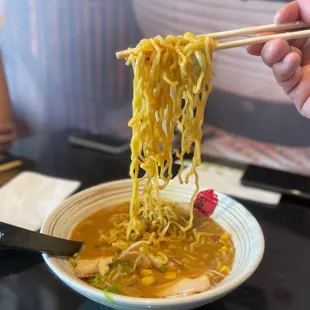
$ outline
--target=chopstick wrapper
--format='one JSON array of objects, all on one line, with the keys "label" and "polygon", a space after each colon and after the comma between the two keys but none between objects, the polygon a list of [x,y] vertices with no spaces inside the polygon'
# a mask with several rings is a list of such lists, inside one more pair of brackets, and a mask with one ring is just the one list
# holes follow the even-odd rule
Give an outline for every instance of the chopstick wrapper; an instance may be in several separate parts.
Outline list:
[{"label": "chopstick wrapper", "polygon": [[[200,189],[213,189],[224,194],[238,198],[261,203],[271,205],[276,205],[280,202],[281,194],[265,190],[243,186],[240,182],[243,175],[244,171],[241,169],[232,168],[216,164],[210,163],[202,163],[197,169],[199,180]],[[186,167],[182,174],[183,180],[185,180],[185,175],[190,171],[190,167]],[[195,183],[194,175],[189,178],[189,183]],[[178,176],[173,181],[178,183]]]},{"label": "chopstick wrapper", "polygon": [[43,222],[48,215],[52,211],[64,200],[74,192],[80,185],[79,181],[68,180],[46,176],[35,172],[22,172],[8,183],[0,188],[0,221],[1,221],[34,231],[40,229]]}]

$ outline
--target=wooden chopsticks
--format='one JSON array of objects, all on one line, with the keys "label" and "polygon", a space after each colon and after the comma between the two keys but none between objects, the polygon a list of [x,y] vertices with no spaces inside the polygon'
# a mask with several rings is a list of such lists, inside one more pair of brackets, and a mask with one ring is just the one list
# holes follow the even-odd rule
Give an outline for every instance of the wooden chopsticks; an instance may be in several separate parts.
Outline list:
[{"label": "wooden chopsticks", "polygon": [[6,172],[12,169],[19,167],[23,165],[23,162],[20,160],[16,160],[14,161],[2,164],[0,164],[0,173]]},{"label": "wooden chopsticks", "polygon": [[[310,28],[305,30],[301,30],[290,32],[286,32],[269,35],[265,35],[257,36],[245,39],[220,43],[218,45],[216,49],[218,50],[239,47],[247,46],[255,44],[265,43],[272,40],[279,38],[283,38],[287,40],[300,38],[305,37],[310,37]],[[263,26],[247,28],[241,29],[236,36],[242,36],[250,34],[258,34],[264,32],[271,32],[292,30],[294,29],[310,27],[310,26],[302,22],[295,22],[297,23],[282,24],[278,25],[274,24]],[[238,31],[231,31],[236,33]]]},{"label": "wooden chopsticks", "polygon": [[[219,43],[216,48],[218,50],[246,46],[255,44],[264,43],[277,38],[283,38],[288,40],[300,38],[305,37],[310,37],[310,25],[307,24],[301,21],[289,23],[283,24],[273,24],[239,29],[221,32],[199,35],[200,36],[209,36],[216,40],[231,38],[240,37],[267,32],[282,32],[277,34],[268,35],[256,36],[245,39],[241,39],[227,42]],[[135,52],[135,48],[129,48],[129,49],[115,53],[118,59],[126,57]],[[307,28],[309,29],[294,31],[290,31],[303,28]]]},{"label": "wooden chopsticks", "polygon": [[252,34],[256,34],[264,32],[269,32],[284,31],[305,28],[310,27],[310,26],[305,23],[301,21],[300,21],[295,22],[282,24],[271,24],[251,27],[232,30],[220,32],[212,33],[208,35],[217,40],[220,39],[237,37],[239,36],[240,37]]}]

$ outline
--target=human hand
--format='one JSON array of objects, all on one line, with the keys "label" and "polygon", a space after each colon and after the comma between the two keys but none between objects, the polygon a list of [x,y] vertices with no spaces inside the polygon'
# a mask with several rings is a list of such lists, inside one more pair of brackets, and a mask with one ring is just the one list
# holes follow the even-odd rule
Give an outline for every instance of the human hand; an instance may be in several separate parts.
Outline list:
[{"label": "human hand", "polygon": [[[292,99],[300,114],[310,119],[310,38],[306,38],[287,41],[281,38],[266,43],[248,47],[248,52],[253,55],[261,56],[265,64],[271,68],[277,81],[288,96]],[[275,23],[285,23],[302,20],[308,24],[310,24],[310,0],[298,0],[289,3],[278,12],[275,17]]]}]

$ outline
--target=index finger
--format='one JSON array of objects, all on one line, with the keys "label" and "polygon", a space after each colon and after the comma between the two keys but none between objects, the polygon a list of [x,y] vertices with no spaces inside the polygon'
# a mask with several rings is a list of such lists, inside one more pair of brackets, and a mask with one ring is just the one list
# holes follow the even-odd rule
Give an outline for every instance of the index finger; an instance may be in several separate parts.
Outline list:
[{"label": "index finger", "polygon": [[[310,24],[310,0],[298,0],[289,3],[279,10],[275,16],[274,21],[276,24],[287,23],[302,20],[309,24]],[[298,48],[302,48],[302,47],[305,43],[307,40],[307,38],[300,38],[302,39],[298,39],[290,41],[291,42],[289,43]]]},{"label": "index finger", "polygon": [[289,3],[279,10],[274,19],[275,24],[276,23],[287,23],[302,20],[308,24],[310,24],[310,0],[298,0]]},{"label": "index finger", "polygon": [[[283,8],[279,10],[275,16],[274,21],[277,24],[288,23],[296,21],[303,20],[309,24],[310,24],[310,0],[297,0],[286,4]],[[249,54],[257,56],[260,56],[263,48],[265,44],[256,44],[247,48]],[[290,43],[293,46],[300,48],[304,45],[308,38],[300,38],[302,39],[291,40]]]},{"label": "index finger", "polygon": [[281,9],[277,12],[274,18],[274,22],[277,24],[287,23],[296,21],[300,20],[301,17],[300,16],[299,5],[296,0],[287,4]]},{"label": "index finger", "polygon": [[310,0],[297,0],[297,1],[299,8],[299,13],[301,20],[302,20],[308,24],[310,24]]}]

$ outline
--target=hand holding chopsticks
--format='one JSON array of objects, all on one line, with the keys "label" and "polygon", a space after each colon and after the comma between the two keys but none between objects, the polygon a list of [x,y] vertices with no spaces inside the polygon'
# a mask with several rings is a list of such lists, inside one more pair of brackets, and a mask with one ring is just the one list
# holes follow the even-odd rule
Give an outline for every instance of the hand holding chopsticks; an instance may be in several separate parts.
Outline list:
[{"label": "hand holding chopsticks", "polygon": [[[296,40],[273,40],[265,44],[252,45],[248,48],[248,52],[253,55],[261,56],[265,64],[271,68],[275,78],[286,94],[291,98],[300,114],[307,118],[310,118],[310,36],[300,37]],[[310,0],[297,0],[287,4],[275,15],[275,23],[284,24],[302,18],[305,23],[310,24]]]},{"label": "hand holding chopsticks", "polygon": [[[293,39],[305,37],[310,37],[310,25],[307,24],[301,21],[289,23],[283,24],[275,24],[259,26],[227,31],[207,34],[201,35],[202,36],[209,36],[217,40],[229,38],[242,37],[250,35],[255,35],[264,32],[283,32],[270,35],[256,36],[250,38],[230,41],[228,42],[219,43],[216,49],[218,50],[239,47],[262,43],[264,43],[277,38],[283,38],[288,40]],[[123,58],[128,56],[135,51],[134,47],[126,50],[115,53],[117,58]],[[302,29],[304,30],[292,31],[290,30]]]}]

